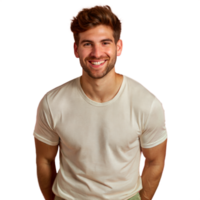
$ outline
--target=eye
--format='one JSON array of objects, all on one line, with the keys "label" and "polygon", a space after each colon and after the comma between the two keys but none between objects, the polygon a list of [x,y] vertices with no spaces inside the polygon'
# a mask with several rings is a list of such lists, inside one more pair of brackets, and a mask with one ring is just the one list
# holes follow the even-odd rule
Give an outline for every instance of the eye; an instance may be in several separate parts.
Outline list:
[{"label": "eye", "polygon": [[105,45],[111,44],[108,42],[103,42],[104,46]]},{"label": "eye", "polygon": [[86,45],[91,43],[86,43],[82,46],[86,46],[84,45],[88,46]]},{"label": "eye", "polygon": [[[82,46],[89,46],[87,45],[91,43],[86,43]],[[104,42],[104,44],[111,44],[108,42]]]}]

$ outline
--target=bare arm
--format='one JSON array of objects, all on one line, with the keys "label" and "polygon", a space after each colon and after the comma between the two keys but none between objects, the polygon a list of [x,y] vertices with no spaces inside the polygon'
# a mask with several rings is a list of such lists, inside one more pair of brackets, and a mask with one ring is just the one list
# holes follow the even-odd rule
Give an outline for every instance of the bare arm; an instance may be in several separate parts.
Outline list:
[{"label": "bare arm", "polygon": [[58,150],[58,146],[54,146],[48,145],[40,141],[35,138],[36,154],[37,174],[39,185],[42,193],[45,199],[46,200],[54,200],[55,195],[53,194],[52,190],[52,186],[54,181],[57,174],[56,171],[55,162],[55,158]]},{"label": "bare arm", "polygon": [[146,148],[142,148],[142,151],[146,160],[145,159],[145,164],[142,175],[142,180],[143,188],[140,192],[141,200],[152,200],[152,199],[157,188],[159,184],[162,174],[164,168],[164,164],[166,152],[166,148],[167,140],[165,140],[165,141],[157,146],[148,149]]},{"label": "bare arm", "polygon": [[42,196],[44,200],[54,200],[55,196],[53,192],[52,191],[52,187],[57,174],[58,167],[58,163],[54,162],[56,163],[52,163],[49,165],[47,164],[46,166],[45,164],[43,165],[37,166],[36,173],[37,183],[40,190]]}]

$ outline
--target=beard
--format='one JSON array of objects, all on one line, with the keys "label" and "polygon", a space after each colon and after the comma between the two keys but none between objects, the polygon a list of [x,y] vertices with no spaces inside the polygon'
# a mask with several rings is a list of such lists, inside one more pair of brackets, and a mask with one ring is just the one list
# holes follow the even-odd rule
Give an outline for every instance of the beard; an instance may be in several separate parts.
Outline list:
[{"label": "beard", "polygon": [[[102,58],[104,57],[97,58],[93,57],[89,57],[85,59],[86,62],[84,63],[82,59],[80,59],[80,63],[82,68],[91,78],[96,79],[100,79],[107,75],[114,67],[117,59],[117,52],[115,52],[115,54],[112,59],[108,60],[108,58]],[[95,60],[93,59],[98,60],[107,60],[105,64],[106,64],[106,66],[104,70],[100,72],[96,71],[98,72],[93,72],[93,70],[88,67],[87,68],[87,64],[84,64],[88,62],[88,60]],[[111,62],[108,62],[109,61]]]}]

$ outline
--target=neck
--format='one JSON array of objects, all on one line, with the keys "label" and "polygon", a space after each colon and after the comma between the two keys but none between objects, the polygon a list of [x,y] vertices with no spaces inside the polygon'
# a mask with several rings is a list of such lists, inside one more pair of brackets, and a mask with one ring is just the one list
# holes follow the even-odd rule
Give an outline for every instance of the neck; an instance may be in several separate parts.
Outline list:
[{"label": "neck", "polygon": [[114,97],[118,92],[122,83],[123,77],[123,76],[116,73],[115,74],[114,68],[112,72],[112,70],[105,76],[103,78],[97,79],[92,78],[85,73],[83,70],[83,74],[80,81],[81,82],[81,86],[83,90],[87,97],[94,101],[99,102],[101,103],[106,102],[114,98]]}]

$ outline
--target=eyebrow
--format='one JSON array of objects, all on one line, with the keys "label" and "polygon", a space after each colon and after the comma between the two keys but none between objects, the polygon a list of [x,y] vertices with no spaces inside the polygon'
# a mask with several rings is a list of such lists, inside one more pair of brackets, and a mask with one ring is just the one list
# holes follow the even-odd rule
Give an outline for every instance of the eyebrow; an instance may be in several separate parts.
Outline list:
[{"label": "eyebrow", "polygon": [[[108,42],[113,42],[113,40],[111,39],[104,39],[99,42],[101,42],[110,41]],[[80,42],[82,43],[80,44],[88,42],[90,43],[93,43],[93,41],[89,40],[84,40]]]}]

